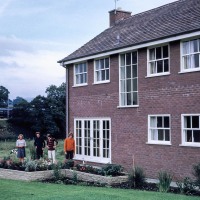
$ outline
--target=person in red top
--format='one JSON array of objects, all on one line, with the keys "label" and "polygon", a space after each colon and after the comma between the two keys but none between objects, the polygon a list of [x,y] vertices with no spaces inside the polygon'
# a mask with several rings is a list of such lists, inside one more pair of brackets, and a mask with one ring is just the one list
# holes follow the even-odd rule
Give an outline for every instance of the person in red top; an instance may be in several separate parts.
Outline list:
[{"label": "person in red top", "polygon": [[48,154],[48,158],[52,160],[54,164],[56,162],[55,155],[56,144],[57,145],[58,145],[58,141],[54,138],[53,138],[51,134],[48,134],[47,138],[47,142]]},{"label": "person in red top", "polygon": [[73,137],[73,133],[69,133],[68,138],[65,139],[64,144],[64,150],[66,159],[73,159],[75,151],[75,141]]}]

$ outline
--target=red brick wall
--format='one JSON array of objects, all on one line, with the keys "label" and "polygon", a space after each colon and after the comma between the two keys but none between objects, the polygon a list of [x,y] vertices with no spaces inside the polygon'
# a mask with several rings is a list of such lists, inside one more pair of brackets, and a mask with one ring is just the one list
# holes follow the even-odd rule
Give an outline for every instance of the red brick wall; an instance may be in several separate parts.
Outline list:
[{"label": "red brick wall", "polygon": [[[119,104],[119,72],[118,55],[114,55],[110,57],[111,61],[110,72],[110,83],[93,85],[94,73],[93,60],[88,61],[88,85],[81,87],[73,87],[73,67],[69,67],[69,80],[70,84],[69,91],[69,102],[70,130],[74,131],[74,117],[111,117],[111,123],[112,163],[121,164],[127,169],[132,168],[133,162],[133,154],[135,161],[135,165],[140,166],[145,170],[147,177],[156,178],[159,170],[166,170],[171,172],[175,178],[189,176],[191,176],[192,165],[200,161],[200,148],[190,147],[182,147],[178,145],[181,144],[181,114],[185,114],[200,113],[200,72],[184,73],[180,75],[180,41],[170,43],[170,75],[156,77],[146,78],[147,72],[147,48],[138,50],[138,75],[139,97],[139,108],[116,108]],[[146,144],[148,135],[147,131],[148,127],[148,114],[171,114],[171,141],[172,145],[166,146],[164,145]]]}]

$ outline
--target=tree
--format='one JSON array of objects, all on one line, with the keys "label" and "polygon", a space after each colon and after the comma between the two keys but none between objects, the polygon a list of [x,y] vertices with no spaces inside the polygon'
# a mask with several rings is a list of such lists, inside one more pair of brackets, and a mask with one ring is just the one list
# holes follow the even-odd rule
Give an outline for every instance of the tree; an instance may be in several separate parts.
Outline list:
[{"label": "tree", "polygon": [[3,86],[0,86],[0,107],[3,108],[7,107],[8,105],[8,96],[10,92],[9,93],[8,89]]}]

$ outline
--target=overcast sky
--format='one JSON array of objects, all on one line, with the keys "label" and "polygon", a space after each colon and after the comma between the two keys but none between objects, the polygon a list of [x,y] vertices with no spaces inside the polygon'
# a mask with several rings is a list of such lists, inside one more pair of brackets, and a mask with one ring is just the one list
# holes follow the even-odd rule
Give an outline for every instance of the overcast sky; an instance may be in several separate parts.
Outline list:
[{"label": "overcast sky", "polygon": [[[47,87],[53,84],[58,86],[65,81],[65,70],[56,62],[71,53],[98,34],[109,27],[109,18],[108,11],[115,9],[115,0],[26,0],[0,0],[0,84],[7,88],[10,93],[10,99],[14,99],[18,96],[25,98],[33,98],[39,95],[45,95],[45,91]],[[138,13],[176,1],[174,0],[117,0],[117,7],[120,7],[124,10],[132,12],[132,15]]]}]

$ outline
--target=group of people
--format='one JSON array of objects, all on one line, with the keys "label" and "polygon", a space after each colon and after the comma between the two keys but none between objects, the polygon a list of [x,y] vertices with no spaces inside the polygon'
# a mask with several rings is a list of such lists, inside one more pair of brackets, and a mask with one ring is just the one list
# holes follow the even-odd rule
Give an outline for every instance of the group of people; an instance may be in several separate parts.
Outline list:
[{"label": "group of people", "polygon": [[[56,146],[58,145],[58,141],[50,134],[47,135],[47,139],[46,144],[44,138],[42,137],[41,136],[40,132],[36,132],[36,136],[34,141],[34,145],[36,152],[36,159],[41,159],[39,158],[43,157],[43,153],[46,146],[48,150],[48,159],[52,160],[53,163],[57,162],[56,161],[55,154]],[[73,137],[73,133],[70,132],[67,138],[65,139],[64,144],[65,159],[73,159],[75,151],[75,141]],[[26,153],[25,149],[26,145],[26,142],[23,136],[23,134],[19,134],[18,139],[16,142],[17,152],[17,157],[18,157],[20,162],[22,162],[24,161],[24,157],[26,157]]]}]

